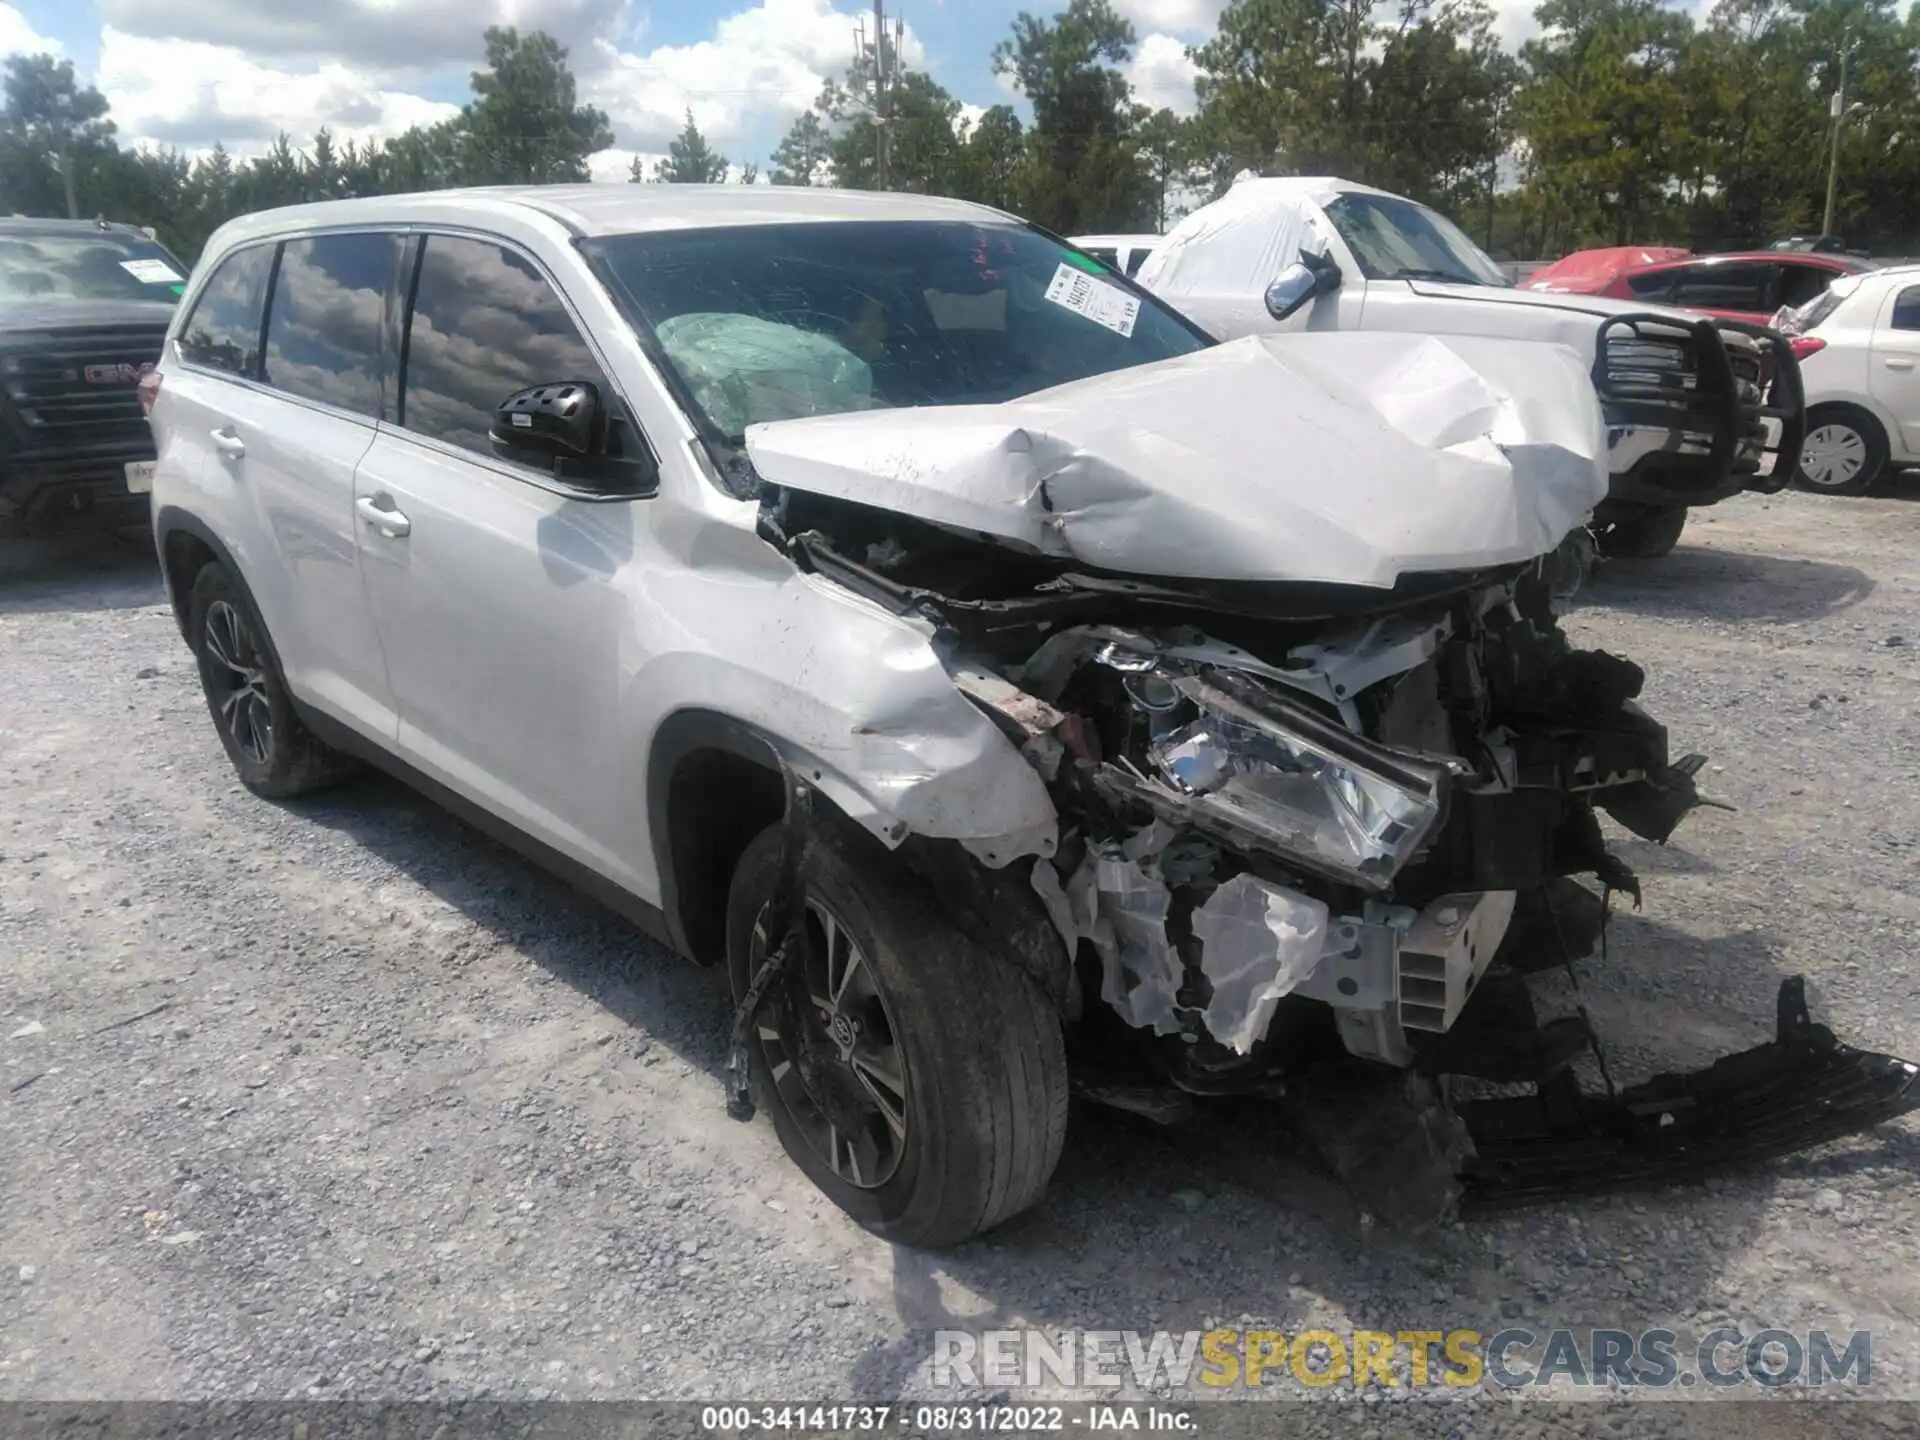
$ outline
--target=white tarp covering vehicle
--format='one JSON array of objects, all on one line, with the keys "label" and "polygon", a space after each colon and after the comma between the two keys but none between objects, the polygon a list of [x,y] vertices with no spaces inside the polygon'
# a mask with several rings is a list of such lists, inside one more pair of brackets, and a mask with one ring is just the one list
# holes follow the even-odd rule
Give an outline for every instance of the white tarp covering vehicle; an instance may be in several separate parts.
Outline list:
[{"label": "white tarp covering vehicle", "polygon": [[1591,371],[1607,420],[1611,488],[1595,515],[1595,530],[1604,552],[1647,557],[1672,550],[1690,507],[1711,504],[1745,489],[1777,490],[1787,482],[1786,468],[1773,466],[1767,448],[1797,454],[1803,411],[1792,351],[1756,328],[1603,297],[1541,294],[1514,288],[1500,267],[1443,215],[1404,197],[1336,178],[1244,176],[1218,199],[1181,219],[1140,268],[1136,280],[1223,339],[1281,331],[1379,331],[1450,337],[1476,336],[1556,342],[1572,347]]}]

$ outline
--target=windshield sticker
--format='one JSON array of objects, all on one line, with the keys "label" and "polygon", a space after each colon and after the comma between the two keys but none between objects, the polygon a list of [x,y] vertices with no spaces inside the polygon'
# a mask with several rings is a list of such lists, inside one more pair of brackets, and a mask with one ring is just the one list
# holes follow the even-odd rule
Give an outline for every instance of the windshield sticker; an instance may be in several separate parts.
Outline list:
[{"label": "windshield sticker", "polygon": [[181,282],[184,278],[164,261],[155,259],[141,259],[120,262],[121,268],[135,279],[145,284],[168,284]]},{"label": "windshield sticker", "polygon": [[1140,299],[1061,262],[1045,293],[1045,299],[1109,329],[1125,338],[1131,338],[1140,312]]}]

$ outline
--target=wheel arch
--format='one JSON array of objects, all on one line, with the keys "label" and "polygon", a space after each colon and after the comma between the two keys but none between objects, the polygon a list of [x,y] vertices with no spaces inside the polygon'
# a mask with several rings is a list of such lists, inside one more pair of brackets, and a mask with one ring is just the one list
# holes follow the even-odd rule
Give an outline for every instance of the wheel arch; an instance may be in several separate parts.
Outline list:
[{"label": "wheel arch", "polygon": [[736,864],[753,837],[785,815],[786,799],[780,744],[756,727],[719,711],[697,708],[674,711],[656,729],[648,754],[646,808],[659,874],[661,906],[674,947],[706,966],[724,960],[727,893]]},{"label": "wheel arch", "polygon": [[1015,863],[992,869],[974,857],[960,841],[910,834],[898,822],[874,824],[879,817],[855,815],[841,802],[830,771],[784,738],[719,710],[690,708],[672,712],[656,731],[648,755],[646,806],[660,888],[660,904],[673,945],[702,965],[725,963],[728,894],[734,870],[752,839],[786,815],[788,775],[805,786],[829,782],[814,798],[816,820],[859,835],[877,859],[886,854],[919,877],[934,908],[974,942],[1004,955],[1033,980],[1059,1010],[1067,1007],[1072,959],[1031,883],[1027,865]]},{"label": "wheel arch", "polygon": [[279,674],[285,674],[270,628],[266,626],[258,601],[249,587],[244,572],[228,547],[201,518],[177,506],[162,507],[154,517],[156,546],[169,601],[182,637],[192,644],[192,637],[188,634],[189,601],[195,578],[206,563],[218,563],[226,570],[256,616],[262,616],[260,640]]}]

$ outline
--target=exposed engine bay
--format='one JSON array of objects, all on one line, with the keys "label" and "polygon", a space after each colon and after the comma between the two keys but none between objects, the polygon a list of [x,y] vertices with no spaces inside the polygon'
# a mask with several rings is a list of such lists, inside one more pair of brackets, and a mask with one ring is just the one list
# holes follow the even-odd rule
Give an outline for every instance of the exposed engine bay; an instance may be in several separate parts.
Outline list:
[{"label": "exposed engine bay", "polygon": [[[1604,841],[1602,812],[1632,834],[1663,844],[1702,799],[1694,782],[1704,757],[1670,755],[1667,731],[1637,704],[1644,673],[1629,660],[1572,646],[1554,619],[1544,561],[1404,581],[1395,589],[1145,581],[1096,574],[855,504],[786,492],[762,509],[762,533],[807,569],[935,627],[934,645],[956,686],[997,723],[1044,779],[1059,816],[1059,844],[1041,857],[968,845],[982,867],[1024,875],[1072,961],[1063,1010],[1082,1094],[1160,1119],[1182,1114],[1190,1096],[1293,1095],[1335,1070],[1397,1080],[1429,1163],[1478,1198],[1495,1200],[1663,1178],[1808,1145],[1920,1107],[1915,1066],[1844,1047],[1809,1017],[1796,981],[1782,987],[1776,1040],[1703,1071],[1616,1091],[1583,1009],[1542,1021],[1525,977],[1587,958],[1602,944],[1613,896],[1640,900],[1638,881]],[[1459,1080],[1525,1087],[1528,1093],[1451,1104]],[[1577,1063],[1593,1056],[1607,1093],[1583,1091]],[[1404,1136],[1384,1145],[1404,1169]]]}]

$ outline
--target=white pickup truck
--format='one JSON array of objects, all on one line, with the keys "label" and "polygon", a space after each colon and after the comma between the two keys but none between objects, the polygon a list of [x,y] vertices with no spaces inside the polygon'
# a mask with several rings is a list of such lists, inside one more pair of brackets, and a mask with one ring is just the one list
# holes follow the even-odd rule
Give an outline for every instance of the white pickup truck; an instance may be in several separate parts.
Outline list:
[{"label": "white pickup truck", "polygon": [[1183,218],[1140,268],[1135,280],[1222,339],[1279,330],[1367,330],[1534,340],[1567,344],[1588,360],[1606,419],[1611,485],[1592,522],[1603,554],[1644,557],[1666,554],[1678,543],[1688,507],[1708,505],[1747,489],[1777,491],[1793,468],[1770,463],[1777,453],[1798,454],[1804,426],[1804,405],[1796,362],[1784,338],[1760,327],[1598,297],[1542,294],[1515,289],[1497,265],[1447,218],[1413,200],[1336,178],[1241,178],[1223,197]]}]

